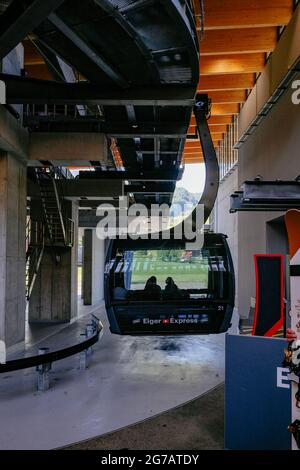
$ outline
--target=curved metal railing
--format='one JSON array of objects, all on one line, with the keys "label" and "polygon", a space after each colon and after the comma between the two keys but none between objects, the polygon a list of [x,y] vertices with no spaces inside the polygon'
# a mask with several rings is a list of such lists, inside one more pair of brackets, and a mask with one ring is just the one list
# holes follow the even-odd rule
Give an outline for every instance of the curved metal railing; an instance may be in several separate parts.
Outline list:
[{"label": "curved metal railing", "polygon": [[50,364],[89,349],[93,345],[99,340],[99,337],[103,329],[103,326],[99,319],[92,314],[93,319],[92,322],[93,329],[94,331],[92,335],[85,340],[75,345],[70,346],[66,348],[61,349],[41,355],[32,356],[24,358],[8,361],[4,364],[0,364],[0,374],[3,373],[20,370],[28,368],[42,366],[40,365]]}]

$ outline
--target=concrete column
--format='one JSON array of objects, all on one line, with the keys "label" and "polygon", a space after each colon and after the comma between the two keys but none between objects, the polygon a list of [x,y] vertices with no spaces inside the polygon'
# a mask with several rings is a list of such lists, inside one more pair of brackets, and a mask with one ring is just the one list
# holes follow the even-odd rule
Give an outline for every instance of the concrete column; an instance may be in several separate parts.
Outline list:
[{"label": "concrete column", "polygon": [[73,248],[55,248],[48,246],[45,249],[39,272],[33,288],[29,303],[29,322],[34,323],[57,323],[68,322],[73,318],[77,316],[77,263],[78,249],[77,245],[78,207],[73,202],[66,201],[67,216],[75,221],[75,238]]},{"label": "concrete column", "polygon": [[5,341],[7,348],[16,344],[24,341],[25,335],[25,311],[26,307],[25,290],[25,270],[26,262],[25,243],[26,221],[26,166],[11,155],[7,153],[0,153],[0,340]]},{"label": "concrete column", "polygon": [[84,305],[96,305],[104,298],[104,290],[103,286],[104,278],[105,248],[105,244],[104,240],[100,240],[97,238],[95,229],[85,229],[84,234],[84,253],[83,274],[84,298],[83,296]]},{"label": "concrete column", "polygon": [[105,241],[97,238],[96,231],[94,228],[93,233],[93,275],[92,282],[93,280],[92,289],[92,301],[93,305],[99,303],[104,297],[104,276],[105,254]]},{"label": "concrete column", "polygon": [[93,246],[93,229],[84,229],[83,246],[83,266],[82,270],[83,284],[83,305],[92,305],[92,268]]}]

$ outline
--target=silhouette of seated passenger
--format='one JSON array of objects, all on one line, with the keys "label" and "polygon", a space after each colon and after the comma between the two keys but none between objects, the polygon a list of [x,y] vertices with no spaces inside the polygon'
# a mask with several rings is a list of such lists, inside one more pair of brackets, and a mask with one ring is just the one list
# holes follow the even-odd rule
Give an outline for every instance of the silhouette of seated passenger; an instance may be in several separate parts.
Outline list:
[{"label": "silhouette of seated passenger", "polygon": [[166,282],[165,290],[163,295],[164,299],[177,299],[181,298],[181,292],[177,285],[175,284],[174,280],[170,277],[168,277],[165,282]]},{"label": "silhouette of seated passenger", "polygon": [[151,276],[147,281],[144,290],[144,297],[148,299],[155,300],[159,300],[161,297],[161,288],[157,283],[157,279],[155,276]]},{"label": "silhouette of seated passenger", "polygon": [[129,294],[129,292],[124,288],[121,280],[118,280],[115,285],[115,287],[113,290],[113,299],[116,300],[125,300],[128,298]]}]

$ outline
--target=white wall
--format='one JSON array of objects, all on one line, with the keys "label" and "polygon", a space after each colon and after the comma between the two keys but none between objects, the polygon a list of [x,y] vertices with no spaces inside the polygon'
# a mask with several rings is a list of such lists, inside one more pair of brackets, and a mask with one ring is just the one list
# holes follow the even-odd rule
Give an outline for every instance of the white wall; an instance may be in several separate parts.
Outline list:
[{"label": "white wall", "polygon": [[291,100],[292,90],[290,89],[284,93],[267,117],[263,120],[255,131],[242,146],[239,151],[239,167],[233,174],[227,177],[220,187],[217,205],[215,212],[216,222],[216,230],[225,233],[229,236],[229,242],[236,267],[236,282],[238,298],[236,304],[239,310],[239,315],[243,318],[248,317],[250,305],[250,298],[255,296],[255,278],[253,254],[258,253],[267,253],[267,222],[283,215],[283,212],[240,212],[235,215],[228,214],[230,200],[229,195],[239,188],[245,180],[253,180],[257,175],[261,175],[265,180],[274,180],[278,179],[293,180],[300,174],[300,105],[294,105]]},{"label": "white wall", "polygon": [[[238,189],[238,168],[236,167],[220,184],[216,207],[214,211],[214,230],[219,233],[225,233],[228,237],[228,244],[232,255],[236,278],[237,280],[238,268],[238,218],[237,214],[229,214],[230,204],[230,196],[234,191]],[[238,304],[238,299],[236,294],[236,308]]]}]

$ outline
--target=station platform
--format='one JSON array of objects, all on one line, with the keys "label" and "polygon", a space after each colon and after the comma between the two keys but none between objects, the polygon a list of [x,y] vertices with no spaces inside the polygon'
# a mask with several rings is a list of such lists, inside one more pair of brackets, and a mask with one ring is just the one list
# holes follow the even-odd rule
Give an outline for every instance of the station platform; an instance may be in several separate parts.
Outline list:
[{"label": "station platform", "polygon": [[[5,430],[0,431],[0,449],[49,449],[58,448],[99,436],[139,422],[171,409],[202,395],[220,384],[224,381],[224,343],[225,335],[160,337],[133,337],[112,335],[109,330],[103,305],[94,311],[104,325],[104,333],[99,342],[94,346],[88,369],[79,371],[79,359],[77,355],[54,363],[50,376],[51,387],[47,392],[36,392],[36,372],[32,368],[0,375],[0,409],[1,419],[5,424]],[[77,341],[85,325],[90,319],[90,315],[84,313],[78,320],[70,325],[59,325],[58,331],[35,344],[33,336],[27,345],[26,354],[36,353],[38,347],[46,346],[53,350],[72,344]],[[35,339],[39,336],[36,330]]]}]

